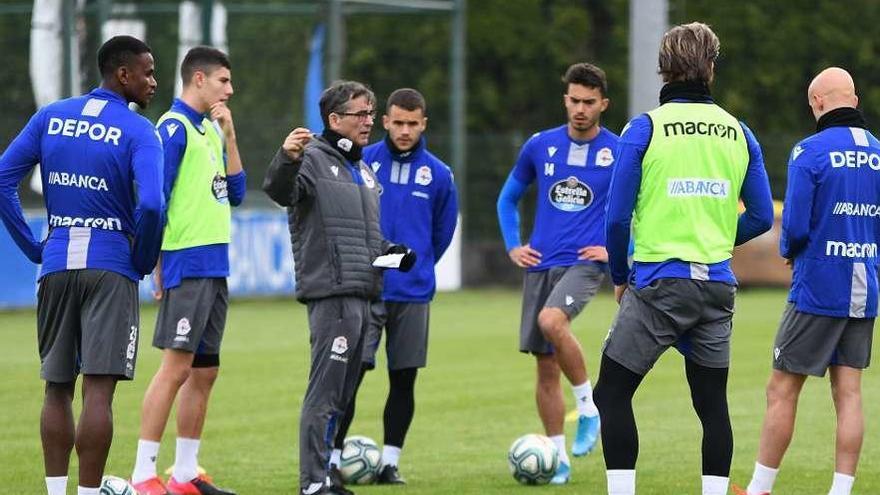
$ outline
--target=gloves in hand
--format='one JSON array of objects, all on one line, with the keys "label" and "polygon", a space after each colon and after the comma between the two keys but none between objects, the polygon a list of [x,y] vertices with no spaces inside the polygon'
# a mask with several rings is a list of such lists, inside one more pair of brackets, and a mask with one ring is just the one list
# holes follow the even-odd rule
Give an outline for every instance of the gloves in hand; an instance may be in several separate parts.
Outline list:
[{"label": "gloves in hand", "polygon": [[399,271],[404,272],[408,272],[414,265],[417,258],[416,253],[406,246],[402,244],[393,244],[382,254],[404,254],[404,255],[400,262]]}]

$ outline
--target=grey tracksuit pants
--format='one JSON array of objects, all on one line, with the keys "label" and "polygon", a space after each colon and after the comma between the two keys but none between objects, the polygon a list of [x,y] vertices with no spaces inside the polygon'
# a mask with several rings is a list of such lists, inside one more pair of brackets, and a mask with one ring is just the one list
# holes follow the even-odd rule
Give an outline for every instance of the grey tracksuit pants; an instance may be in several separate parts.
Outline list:
[{"label": "grey tracksuit pants", "polygon": [[336,417],[343,414],[354,392],[361,366],[363,339],[367,331],[370,315],[370,302],[362,297],[337,296],[307,302],[311,349],[311,365],[307,390],[302,406],[300,421],[300,484],[304,494],[314,493],[326,480],[331,444],[337,429]]}]

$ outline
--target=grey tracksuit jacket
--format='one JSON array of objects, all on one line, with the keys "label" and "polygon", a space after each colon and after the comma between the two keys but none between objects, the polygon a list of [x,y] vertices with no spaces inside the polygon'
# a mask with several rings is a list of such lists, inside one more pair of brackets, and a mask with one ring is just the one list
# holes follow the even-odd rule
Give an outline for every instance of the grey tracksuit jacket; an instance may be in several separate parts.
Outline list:
[{"label": "grey tracksuit jacket", "polygon": [[293,162],[280,148],[271,162],[262,188],[276,203],[287,208],[295,269],[297,299],[307,304],[310,331],[311,363],[308,387],[303,401],[300,419],[300,483],[303,494],[317,493],[325,479],[330,448],[326,439],[335,437],[336,417],[342,414],[354,392],[360,370],[363,338],[369,323],[369,302],[381,295],[382,273],[371,262],[390,246],[381,233],[379,219],[379,184],[372,170],[361,161],[352,165],[325,139],[318,137],[307,144],[301,161]]}]

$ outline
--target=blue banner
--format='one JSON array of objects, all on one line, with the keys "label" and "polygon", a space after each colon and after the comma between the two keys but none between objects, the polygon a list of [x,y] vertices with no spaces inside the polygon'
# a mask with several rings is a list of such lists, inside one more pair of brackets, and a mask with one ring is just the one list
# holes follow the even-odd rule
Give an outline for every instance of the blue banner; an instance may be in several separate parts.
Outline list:
[{"label": "blue banner", "polygon": [[[292,255],[286,213],[281,210],[244,210],[233,212],[232,239],[230,246],[230,275],[228,282],[231,297],[242,297],[292,295],[295,287]],[[0,289],[0,308],[36,307],[36,281],[39,269],[25,257],[14,243],[5,228],[0,228],[0,275],[4,281]],[[46,217],[33,214],[26,216],[32,231],[41,238],[45,238],[48,229]],[[151,300],[152,283],[148,278],[140,283],[141,300]]]},{"label": "blue banner", "polygon": [[306,127],[314,133],[319,134],[323,131],[323,122],[320,113],[319,103],[321,95],[324,89],[323,76],[323,49],[325,34],[325,28],[322,23],[316,27],[311,40],[309,64],[308,65],[306,77],[303,103],[304,107],[304,123]]}]

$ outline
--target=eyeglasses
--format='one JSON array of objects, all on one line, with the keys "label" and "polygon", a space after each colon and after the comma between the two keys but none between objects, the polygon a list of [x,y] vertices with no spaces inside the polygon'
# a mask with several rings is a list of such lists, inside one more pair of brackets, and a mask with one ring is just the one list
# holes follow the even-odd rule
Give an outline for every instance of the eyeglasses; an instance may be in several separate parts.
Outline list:
[{"label": "eyeglasses", "polygon": [[371,111],[349,112],[334,112],[338,115],[343,116],[349,116],[356,117],[358,120],[363,121],[367,120],[369,118],[375,120],[378,111],[372,110]]}]

